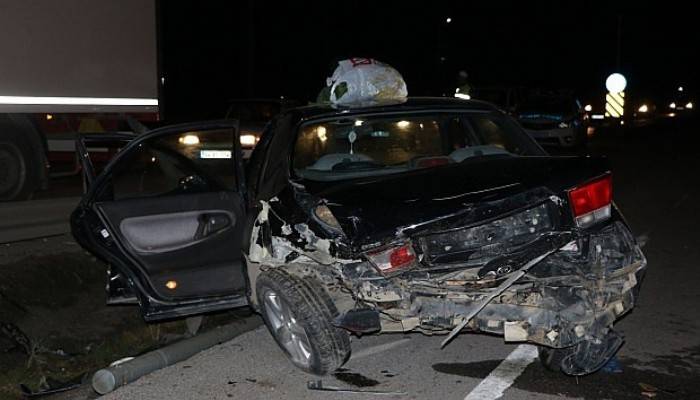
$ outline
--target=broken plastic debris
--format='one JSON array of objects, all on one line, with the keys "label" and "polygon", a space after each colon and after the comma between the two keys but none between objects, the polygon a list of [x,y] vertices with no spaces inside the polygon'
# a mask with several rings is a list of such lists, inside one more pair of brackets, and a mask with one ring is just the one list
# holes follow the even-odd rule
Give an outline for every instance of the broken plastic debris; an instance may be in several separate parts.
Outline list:
[{"label": "broken plastic debris", "polygon": [[292,230],[290,226],[288,224],[284,224],[281,228],[281,231],[283,235],[290,235],[292,234]]},{"label": "broken plastic debris", "polygon": [[325,391],[341,393],[361,393],[365,394],[386,395],[406,395],[406,392],[392,391],[369,390],[363,389],[358,389],[344,388],[332,386],[324,386],[322,380],[318,380],[314,381],[307,381],[307,389],[312,390],[321,391]]},{"label": "broken plastic debris", "polygon": [[657,388],[651,385],[644,383],[640,382],[639,385],[642,390],[641,395],[647,398],[652,398],[656,397],[658,390]]},{"label": "broken plastic debris", "polygon": [[48,377],[44,378],[40,384],[40,388],[36,391],[32,390],[27,386],[23,384],[20,384],[20,390],[24,397],[31,398],[59,393],[75,389],[81,386],[86,377],[86,374],[82,374],[67,381],[61,381]]}]

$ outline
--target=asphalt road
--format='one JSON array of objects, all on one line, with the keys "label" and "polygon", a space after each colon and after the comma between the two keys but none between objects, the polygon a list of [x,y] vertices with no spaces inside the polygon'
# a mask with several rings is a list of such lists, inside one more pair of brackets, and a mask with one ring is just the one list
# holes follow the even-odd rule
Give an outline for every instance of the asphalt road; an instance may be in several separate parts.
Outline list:
[{"label": "asphalt road", "polygon": [[577,379],[546,371],[533,356],[532,347],[504,344],[500,337],[470,334],[461,335],[444,349],[438,348],[442,337],[430,337],[419,334],[367,336],[353,339],[353,356],[342,372],[322,379],[322,385],[361,390],[401,392],[393,395],[321,392],[308,390],[307,381],[317,379],[293,368],[263,327],[206,351],[188,360],[147,376],[108,395],[105,399],[222,399],[235,398],[258,399],[363,399],[380,396],[385,398],[496,399],[503,393],[503,399],[551,399],[555,398],[614,399],[664,398],[677,399],[700,398],[700,289],[700,183],[696,171],[700,171],[696,129],[667,124],[624,133],[598,132],[590,145],[591,154],[608,154],[614,165],[614,196],[635,232],[646,244],[644,248],[649,267],[637,308],[616,325],[625,336],[626,343],[618,354],[620,372],[601,372]]}]

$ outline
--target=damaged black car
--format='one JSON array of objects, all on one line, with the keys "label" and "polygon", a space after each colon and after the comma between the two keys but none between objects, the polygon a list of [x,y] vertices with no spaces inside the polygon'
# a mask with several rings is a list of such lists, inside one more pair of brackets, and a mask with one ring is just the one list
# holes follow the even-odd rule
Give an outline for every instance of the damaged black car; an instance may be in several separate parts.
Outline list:
[{"label": "damaged black car", "polygon": [[166,127],[135,137],[110,137],[128,143],[99,175],[93,174],[88,147],[101,139],[85,135],[78,143],[88,183],[87,193],[71,217],[73,233],[80,244],[109,265],[109,302],[138,304],[146,321],[164,319],[248,305],[261,313],[273,337],[294,364],[305,371],[321,375],[337,370],[350,356],[350,334],[416,331],[444,335],[443,346],[461,331],[501,334],[507,342],[529,342],[538,345],[544,365],[571,375],[583,375],[598,370],[621,346],[623,339],[612,327],[614,322],[633,308],[647,262],[612,198],[612,176],[607,159],[590,157],[550,157],[509,117],[487,103],[441,98],[410,98],[406,101],[350,107],[319,105],[289,109],[269,122],[247,165],[242,160],[236,122],[220,121]]}]

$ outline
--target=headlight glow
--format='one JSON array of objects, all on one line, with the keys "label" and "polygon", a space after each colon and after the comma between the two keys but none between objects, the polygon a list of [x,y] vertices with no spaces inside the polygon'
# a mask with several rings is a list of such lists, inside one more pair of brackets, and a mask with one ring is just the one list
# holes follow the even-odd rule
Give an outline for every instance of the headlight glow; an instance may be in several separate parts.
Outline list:
[{"label": "headlight glow", "polygon": [[685,107],[688,109],[693,109],[693,104],[692,102],[688,102]]},{"label": "headlight glow", "polygon": [[318,126],[316,129],[316,134],[318,138],[321,142],[326,142],[327,140],[327,129],[323,126]]},{"label": "headlight glow", "polygon": [[675,109],[676,107],[676,106],[675,102],[671,102],[673,103],[670,103],[669,107],[672,109]]},{"label": "headlight glow", "polygon": [[649,112],[648,111],[648,106],[646,104],[642,104],[638,109],[638,112],[643,113]]},{"label": "headlight glow", "polygon": [[199,137],[197,135],[193,134],[187,134],[183,136],[182,136],[178,139],[179,143],[190,146],[191,145],[196,145],[200,143]]},{"label": "headlight glow", "polygon": [[240,136],[240,142],[242,146],[254,146],[257,142],[258,138],[255,135],[251,134],[245,134]]},{"label": "headlight glow", "polygon": [[592,110],[592,106],[591,104],[587,104],[586,106],[585,104],[584,110],[587,112],[591,112]]}]

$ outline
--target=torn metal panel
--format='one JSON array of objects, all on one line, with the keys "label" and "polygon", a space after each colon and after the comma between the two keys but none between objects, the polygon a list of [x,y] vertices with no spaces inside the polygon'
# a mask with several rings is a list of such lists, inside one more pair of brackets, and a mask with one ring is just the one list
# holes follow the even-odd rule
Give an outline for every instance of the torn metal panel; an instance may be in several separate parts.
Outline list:
[{"label": "torn metal panel", "polygon": [[269,252],[263,243],[262,231],[269,218],[269,203],[265,201],[260,201],[261,208],[255,221],[251,234],[250,245],[247,256],[250,261],[258,263],[269,257]]},{"label": "torn metal panel", "polygon": [[[253,262],[271,265],[277,265],[297,261],[303,255],[322,264],[331,264],[334,260],[330,255],[330,242],[325,239],[318,239],[306,224],[297,224],[295,231],[284,221],[279,218],[271,209],[269,202],[261,201],[261,208],[253,226],[248,254],[248,259]],[[270,224],[271,214],[277,219],[279,231],[277,235],[272,233]]]},{"label": "torn metal panel", "polygon": [[[473,309],[466,315],[462,317],[462,321],[452,330],[448,336],[442,343],[443,347],[468,324],[470,320],[496,297],[512,286],[515,282],[524,276],[527,271],[555,250],[554,249],[550,249],[545,252],[524,263],[518,270],[514,272],[496,288],[491,291],[486,297],[477,303],[473,304]],[[508,265],[514,265],[509,260]]]},{"label": "torn metal panel", "polygon": [[[419,324],[406,324],[421,330],[433,332],[465,329],[505,335],[508,329],[508,340],[520,339],[552,347],[567,347],[588,339],[606,336],[608,328],[615,320],[632,308],[635,300],[632,289],[636,286],[646,261],[622,223],[615,223],[598,233],[587,235],[562,235],[554,248],[548,252],[533,255],[528,273],[511,273],[501,277],[492,276],[480,279],[477,273],[449,273],[421,276],[420,272],[409,273],[389,279],[370,278],[356,287],[358,298],[382,311],[382,315],[391,320],[381,323],[390,330],[400,330],[402,320],[418,320]],[[515,334],[513,330],[514,325],[520,328]],[[519,266],[527,265],[526,261]]]},{"label": "torn metal panel", "polygon": [[[288,200],[283,196],[276,202],[263,204],[254,231],[259,240],[252,241],[251,248],[262,268],[290,267],[294,274],[311,274],[319,280],[337,303],[340,314],[335,325],[356,333],[421,331],[427,333],[449,333],[443,345],[463,330],[487,332],[502,335],[506,341],[525,341],[555,348],[575,346],[585,342],[607,340],[612,324],[633,307],[637,288],[646,262],[627,227],[619,220],[590,231],[580,230],[565,222],[563,199],[546,190],[533,191],[477,205],[465,205],[460,212],[445,215],[419,224],[407,225],[376,241],[353,242],[352,235],[332,235],[311,216],[316,205],[327,204],[324,199],[305,198],[306,213],[293,215],[282,210]],[[413,246],[417,259],[410,265],[391,275],[380,271],[368,255],[407,244]],[[357,216],[344,219],[356,228],[367,223]]]}]

